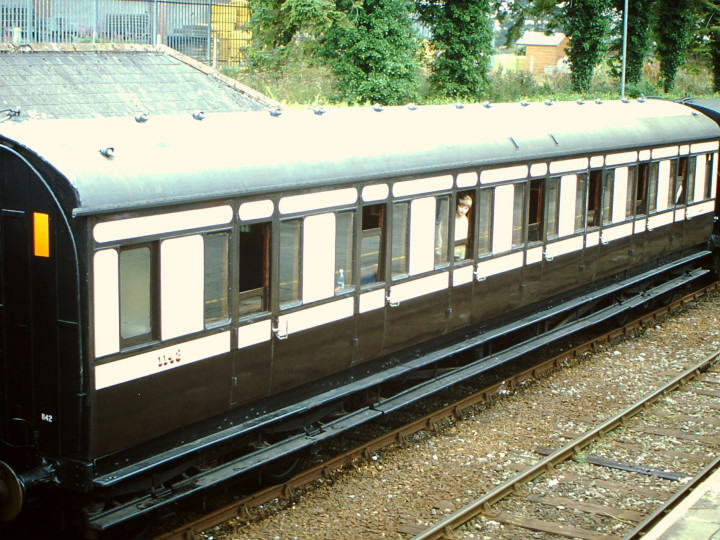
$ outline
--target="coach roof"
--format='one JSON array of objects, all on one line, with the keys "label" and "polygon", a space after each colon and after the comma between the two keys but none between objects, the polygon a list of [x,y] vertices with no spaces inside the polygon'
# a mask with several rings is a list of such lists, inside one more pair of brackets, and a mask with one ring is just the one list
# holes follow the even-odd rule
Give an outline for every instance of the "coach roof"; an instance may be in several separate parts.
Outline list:
[{"label": "coach roof", "polygon": [[199,115],[154,116],[142,122],[132,118],[28,121],[14,125],[0,123],[0,141],[7,138],[48,163],[69,181],[76,194],[76,213],[93,213],[224,197],[346,185],[373,179],[430,175],[443,171],[458,170],[660,146],[720,138],[720,128],[709,118],[680,104],[655,100],[644,102],[574,102],[456,106],[399,107],[330,109],[321,115],[311,110],[284,111],[278,116],[260,112]]}]

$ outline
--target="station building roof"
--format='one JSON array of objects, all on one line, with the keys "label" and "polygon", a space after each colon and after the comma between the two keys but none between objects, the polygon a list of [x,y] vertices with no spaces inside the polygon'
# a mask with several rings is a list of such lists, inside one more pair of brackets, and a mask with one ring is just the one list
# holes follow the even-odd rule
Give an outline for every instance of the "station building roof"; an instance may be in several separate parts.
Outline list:
[{"label": "station building roof", "polygon": [[278,107],[274,101],[205,65],[166,46],[101,43],[39,44],[17,46],[7,43],[0,43],[0,109],[20,110],[20,115],[11,119],[13,123],[30,119],[90,118],[123,116],[189,113],[198,110],[206,113],[221,113],[262,110]]}]

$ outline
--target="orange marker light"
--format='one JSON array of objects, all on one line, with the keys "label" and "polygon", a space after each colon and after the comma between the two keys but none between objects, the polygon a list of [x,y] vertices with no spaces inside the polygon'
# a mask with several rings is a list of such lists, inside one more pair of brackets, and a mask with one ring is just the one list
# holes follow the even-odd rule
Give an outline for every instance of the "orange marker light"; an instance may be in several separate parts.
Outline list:
[{"label": "orange marker light", "polygon": [[38,257],[50,257],[49,234],[49,215],[42,213],[33,213],[34,237],[34,255]]}]

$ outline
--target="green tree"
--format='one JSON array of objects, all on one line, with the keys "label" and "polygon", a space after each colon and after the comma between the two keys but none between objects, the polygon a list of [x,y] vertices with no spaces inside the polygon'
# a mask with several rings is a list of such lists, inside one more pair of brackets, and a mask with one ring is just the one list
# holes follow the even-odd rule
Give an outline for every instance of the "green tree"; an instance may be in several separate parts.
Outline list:
[{"label": "green tree", "polygon": [[697,26],[695,34],[695,42],[692,52],[697,56],[707,59],[712,68],[713,74],[713,92],[720,92],[720,0],[701,0],[698,7]]},{"label": "green tree", "polygon": [[664,91],[669,92],[673,88],[677,71],[684,61],[684,52],[691,39],[695,12],[693,0],[659,0],[658,4],[656,32],[657,42],[657,53],[660,60],[660,75]]},{"label": "green tree", "polygon": [[586,92],[590,90],[594,68],[599,64],[605,51],[609,27],[609,0],[570,0],[564,8],[565,32],[569,39],[568,57],[572,72],[572,80],[574,89],[579,92]]},{"label": "green tree", "polygon": [[493,35],[491,15],[492,8],[488,0],[443,0],[434,2],[417,1],[417,10],[422,20],[431,29],[433,46],[438,55],[430,65],[431,72],[430,83],[435,95],[448,98],[477,100],[487,93],[488,81],[487,76],[491,66],[491,57],[493,50]]},{"label": "green tree", "polygon": [[322,53],[335,77],[339,98],[350,103],[375,102],[386,104],[399,104],[417,100],[420,81],[420,45],[412,26],[411,13],[412,3],[405,0],[364,0],[359,6],[349,1],[340,0],[337,5],[353,24],[348,25],[334,24],[327,30],[322,41]]}]

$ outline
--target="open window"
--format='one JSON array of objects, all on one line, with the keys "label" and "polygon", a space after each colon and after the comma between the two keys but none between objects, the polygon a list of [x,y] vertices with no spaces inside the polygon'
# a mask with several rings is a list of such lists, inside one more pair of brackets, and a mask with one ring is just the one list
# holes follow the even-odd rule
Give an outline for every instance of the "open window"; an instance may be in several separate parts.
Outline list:
[{"label": "open window", "polygon": [[601,199],[602,177],[602,170],[591,170],[589,173],[587,195],[587,228],[599,227],[600,223],[600,207]]},{"label": "open window", "polygon": [[633,207],[635,216],[646,215],[648,212],[648,198],[649,190],[650,164],[647,162],[643,162],[634,167],[636,180],[635,183],[635,191]]},{"label": "open window", "polygon": [[385,208],[385,204],[378,204],[364,206],[362,212],[361,243],[360,279],[362,285],[370,285],[375,283],[384,281],[384,274],[383,270],[384,264],[384,237],[383,232],[384,228]]},{"label": "open window", "polygon": [[528,216],[528,243],[534,243],[542,241],[543,237],[544,208],[544,191],[543,186],[545,178],[538,178],[530,180]]},{"label": "open window", "polygon": [[242,317],[269,310],[268,301],[269,265],[270,228],[269,223],[241,224],[239,237],[238,270],[238,314]]},{"label": "open window", "polygon": [[454,217],[454,236],[453,253],[455,261],[467,260],[473,256],[470,248],[472,244],[473,219],[475,214],[473,193],[469,191],[458,193]]}]

